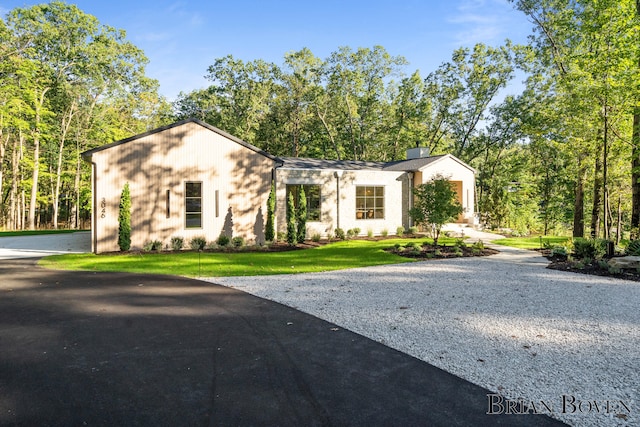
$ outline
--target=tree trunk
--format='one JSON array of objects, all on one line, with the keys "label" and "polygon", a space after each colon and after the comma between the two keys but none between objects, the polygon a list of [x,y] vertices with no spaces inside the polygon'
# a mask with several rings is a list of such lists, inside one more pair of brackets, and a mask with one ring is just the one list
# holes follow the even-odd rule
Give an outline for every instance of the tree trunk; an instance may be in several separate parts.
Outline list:
[{"label": "tree trunk", "polygon": [[602,176],[601,178],[602,160],[600,150],[598,149],[595,159],[594,178],[593,201],[591,220],[591,238],[597,238],[600,234],[600,219],[602,200]]},{"label": "tree trunk", "polygon": [[573,230],[573,237],[584,237],[584,182],[586,173],[586,169],[584,166],[583,157],[581,154],[578,159],[578,174],[576,182],[574,207]]},{"label": "tree trunk", "polygon": [[640,218],[640,107],[634,112],[633,123],[632,148],[632,170],[631,174],[632,182],[632,203],[631,226],[632,239],[636,239],[639,238]]}]

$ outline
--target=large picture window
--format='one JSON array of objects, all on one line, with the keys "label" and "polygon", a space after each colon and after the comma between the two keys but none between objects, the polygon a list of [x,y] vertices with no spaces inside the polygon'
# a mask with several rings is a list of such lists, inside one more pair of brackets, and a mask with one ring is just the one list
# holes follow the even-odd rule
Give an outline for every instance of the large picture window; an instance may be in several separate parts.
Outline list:
[{"label": "large picture window", "polygon": [[321,186],[312,184],[308,185],[287,185],[287,200],[289,196],[289,192],[293,194],[295,203],[297,209],[300,187],[304,188],[306,200],[307,216],[307,221],[321,221]]},{"label": "large picture window", "polygon": [[202,228],[202,182],[185,182],[185,224],[186,228]]},{"label": "large picture window", "polygon": [[356,186],[356,219],[384,219],[384,186]]}]

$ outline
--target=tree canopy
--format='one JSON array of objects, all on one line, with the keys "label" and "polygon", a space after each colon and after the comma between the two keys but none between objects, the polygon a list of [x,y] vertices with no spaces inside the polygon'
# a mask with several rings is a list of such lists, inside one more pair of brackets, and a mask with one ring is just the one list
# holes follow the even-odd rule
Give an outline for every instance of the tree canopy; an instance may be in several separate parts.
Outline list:
[{"label": "tree canopy", "polygon": [[[260,59],[240,60],[231,54],[215,59],[205,71],[210,86],[180,94],[171,106],[158,93],[158,82],[145,76],[147,59],[142,51],[127,40],[125,31],[113,28],[73,6],[59,1],[10,11],[0,23],[0,226],[9,229],[86,226],[90,196],[90,170],[80,159],[80,152],[177,120],[193,117],[207,122],[276,155],[336,159],[389,161],[403,159],[407,148],[426,146],[432,154],[450,153],[477,168],[476,208],[480,222],[490,227],[504,227],[520,233],[570,232],[577,236],[590,235],[619,239],[637,231],[640,216],[640,90],[639,5],[632,0],[509,0],[532,22],[530,44],[522,46],[506,41],[502,46],[475,45],[454,50],[449,59],[433,70],[412,70],[406,59],[388,52],[384,47],[340,47],[322,59],[306,48],[286,53],[280,65]],[[513,85],[516,76],[526,76],[522,86]]]}]

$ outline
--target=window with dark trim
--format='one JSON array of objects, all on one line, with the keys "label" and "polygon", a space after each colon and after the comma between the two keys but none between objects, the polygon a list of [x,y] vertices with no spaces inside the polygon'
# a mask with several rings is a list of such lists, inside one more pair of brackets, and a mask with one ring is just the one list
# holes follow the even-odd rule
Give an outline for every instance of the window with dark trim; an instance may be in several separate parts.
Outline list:
[{"label": "window with dark trim", "polygon": [[202,228],[202,182],[185,182],[185,228]]},{"label": "window with dark trim", "polygon": [[295,203],[297,208],[300,188],[303,187],[305,195],[307,207],[307,221],[321,221],[321,185],[305,184],[303,185],[286,185],[287,194],[286,197],[289,198],[289,193],[293,193]]},{"label": "window with dark trim", "polygon": [[170,190],[166,190],[166,217],[167,219],[170,218]]},{"label": "window with dark trim", "polygon": [[356,219],[384,219],[384,186],[356,186]]}]

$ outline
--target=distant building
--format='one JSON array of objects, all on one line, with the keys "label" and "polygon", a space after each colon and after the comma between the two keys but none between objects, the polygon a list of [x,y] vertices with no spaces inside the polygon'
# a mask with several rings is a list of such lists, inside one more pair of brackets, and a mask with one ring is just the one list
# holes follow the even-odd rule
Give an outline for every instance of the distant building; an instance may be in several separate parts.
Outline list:
[{"label": "distant building", "polygon": [[308,236],[334,234],[336,228],[348,229],[359,228],[362,234],[372,233],[377,236],[385,230],[393,233],[399,225],[407,228],[412,225],[408,212],[412,205],[411,188],[427,181],[436,174],[442,174],[453,182],[463,211],[457,222],[473,223],[474,213],[475,170],[452,155],[430,156],[425,148],[409,149],[407,160],[386,163],[376,162],[325,160],[274,156],[201,121],[189,119],[84,152],[82,157],[92,164],[92,249],[95,253],[118,251],[118,209],[121,193],[125,183],[129,183],[132,201],[132,248],[142,248],[147,241],[158,240],[168,244],[171,237],[180,236],[187,240],[201,235],[213,242],[222,234],[244,237],[247,241],[264,242],[267,201],[273,179],[276,186],[276,230],[283,233],[286,229],[285,214],[287,192],[297,193],[302,185],[306,193],[308,218],[307,224]]}]

